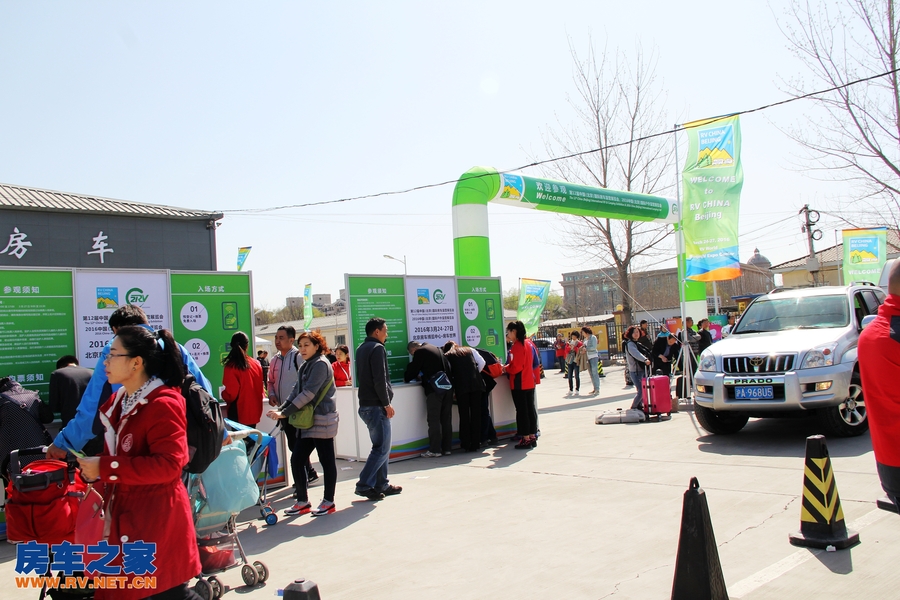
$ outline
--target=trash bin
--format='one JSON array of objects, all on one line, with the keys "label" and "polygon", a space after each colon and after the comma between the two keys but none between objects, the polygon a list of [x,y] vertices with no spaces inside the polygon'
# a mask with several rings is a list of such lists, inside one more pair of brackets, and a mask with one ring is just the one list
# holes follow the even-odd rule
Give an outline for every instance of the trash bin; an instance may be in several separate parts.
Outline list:
[{"label": "trash bin", "polygon": [[550,349],[544,349],[540,350],[542,364],[544,369],[547,370],[554,369],[556,361],[555,356],[555,349]]}]

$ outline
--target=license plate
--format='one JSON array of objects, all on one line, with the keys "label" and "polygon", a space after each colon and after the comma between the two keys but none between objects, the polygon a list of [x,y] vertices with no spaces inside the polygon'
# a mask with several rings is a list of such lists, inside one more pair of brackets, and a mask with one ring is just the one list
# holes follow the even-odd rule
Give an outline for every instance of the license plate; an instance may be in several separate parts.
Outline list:
[{"label": "license plate", "polygon": [[741,400],[746,399],[774,399],[773,386],[735,386],[735,399]]}]

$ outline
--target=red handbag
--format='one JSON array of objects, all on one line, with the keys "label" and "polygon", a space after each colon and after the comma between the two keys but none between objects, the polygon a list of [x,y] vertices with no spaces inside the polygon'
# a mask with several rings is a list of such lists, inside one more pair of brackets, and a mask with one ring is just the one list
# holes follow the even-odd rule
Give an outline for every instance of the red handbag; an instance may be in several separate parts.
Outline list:
[{"label": "red handbag", "polygon": [[105,514],[102,496],[89,484],[85,494],[81,500],[76,518],[75,533],[75,544],[96,545],[104,538],[104,518]]}]

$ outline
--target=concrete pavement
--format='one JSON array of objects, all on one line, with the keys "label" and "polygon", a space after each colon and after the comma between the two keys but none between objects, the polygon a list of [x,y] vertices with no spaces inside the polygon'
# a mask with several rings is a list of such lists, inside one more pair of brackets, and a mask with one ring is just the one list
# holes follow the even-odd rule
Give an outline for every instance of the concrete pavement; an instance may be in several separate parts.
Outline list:
[{"label": "concrete pavement", "polygon": [[[678,542],[683,494],[694,475],[707,495],[719,553],[730,597],[746,599],[892,597],[900,596],[900,574],[896,569],[900,517],[876,509],[875,500],[881,496],[869,437],[827,440],[847,523],[860,532],[861,545],[834,554],[792,547],[787,535],[799,528],[805,437],[819,432],[814,420],[756,420],[735,436],[712,436],[701,430],[688,409],[673,415],[671,422],[596,426],[593,418],[600,410],[629,406],[634,388],[625,388],[621,368],[610,368],[599,396],[567,396],[564,378],[552,372],[538,389],[541,436],[537,449],[522,452],[508,444],[474,453],[431,459],[418,458],[391,465],[391,483],[403,486],[403,494],[372,503],[352,494],[361,463],[338,461],[337,512],[326,517],[283,517],[275,527],[263,527],[254,509],[242,513],[241,538],[251,559],[264,561],[272,572],[268,583],[253,590],[243,589],[237,568],[219,576],[230,588],[225,597],[270,598],[296,577],[316,580],[324,599],[387,598],[397,599],[517,597],[645,599],[670,597]],[[14,549],[0,547],[0,583],[13,583]],[[287,489],[272,494],[280,514],[291,503]],[[36,597],[36,593],[14,590],[4,598]],[[315,505],[321,488],[319,483],[309,493]]]}]

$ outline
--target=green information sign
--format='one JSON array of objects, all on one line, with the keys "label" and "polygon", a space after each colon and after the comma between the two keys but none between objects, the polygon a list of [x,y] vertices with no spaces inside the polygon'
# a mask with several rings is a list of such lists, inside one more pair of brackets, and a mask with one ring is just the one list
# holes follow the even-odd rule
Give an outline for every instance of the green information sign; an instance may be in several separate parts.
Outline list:
[{"label": "green information sign", "polygon": [[0,377],[10,376],[25,387],[39,392],[45,402],[49,400],[49,374],[56,369],[56,362],[61,356],[75,354],[73,284],[72,271],[26,270],[1,270],[0,275],[0,370]]},{"label": "green information sign", "polygon": [[461,332],[465,345],[489,350],[502,359],[505,357],[505,347],[501,284],[499,278],[457,278],[457,284]]},{"label": "green information sign", "polygon": [[214,396],[219,397],[218,388],[222,385],[223,371],[222,359],[229,353],[231,336],[238,331],[242,331],[250,337],[251,345],[248,353],[255,357],[250,273],[173,273],[171,275],[172,315],[174,338],[186,348],[213,386]]},{"label": "green information sign", "polygon": [[369,319],[376,317],[385,319],[388,327],[388,337],[385,344],[391,381],[402,382],[405,369],[409,362],[409,357],[407,349],[408,337],[406,306],[403,277],[347,276],[347,283],[350,321],[349,326],[352,342],[351,353],[366,339],[365,326]]}]

